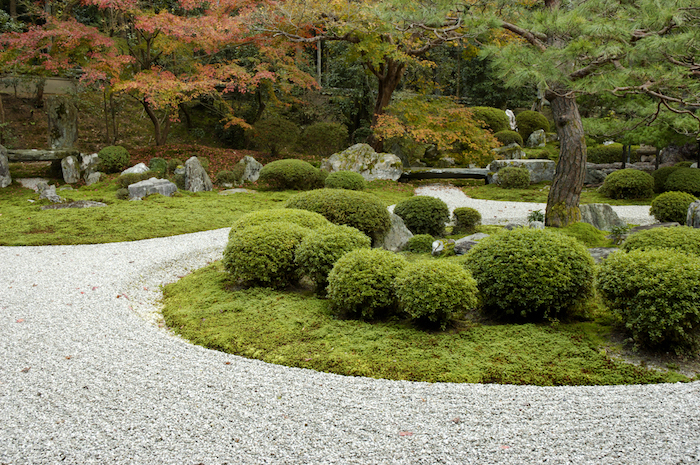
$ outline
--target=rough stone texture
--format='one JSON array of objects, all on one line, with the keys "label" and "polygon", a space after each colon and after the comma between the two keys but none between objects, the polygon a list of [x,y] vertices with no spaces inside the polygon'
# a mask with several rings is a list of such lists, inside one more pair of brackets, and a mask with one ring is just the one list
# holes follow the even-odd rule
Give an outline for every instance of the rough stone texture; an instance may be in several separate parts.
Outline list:
[{"label": "rough stone texture", "polygon": [[242,163],[246,166],[241,180],[243,182],[247,181],[254,182],[258,180],[260,171],[262,169],[263,165],[250,156],[246,156],[238,163]]},{"label": "rough stone texture", "polygon": [[75,156],[69,156],[61,160],[61,167],[64,181],[67,183],[72,184],[77,182],[81,180],[80,171],[80,166]]},{"label": "rough stone texture", "polygon": [[619,250],[618,248],[608,248],[601,247],[597,248],[589,248],[588,250],[590,254],[596,263],[600,263],[611,254]]},{"label": "rough stone texture", "polygon": [[554,133],[547,133],[546,136],[546,140],[547,142],[551,142],[558,141],[559,140],[558,136],[556,132],[552,132]]},{"label": "rough stone texture", "polygon": [[596,169],[591,168],[587,166],[586,171],[584,182],[585,185],[599,185],[603,183],[608,172],[602,170]]},{"label": "rough stone texture", "polygon": [[670,145],[664,148],[660,152],[660,164],[668,163],[673,164],[686,160],[694,160],[696,156],[697,144],[695,143],[690,143],[683,146]]},{"label": "rough stone texture", "polygon": [[106,207],[107,204],[100,202],[85,200],[81,200],[68,203],[64,203],[60,204],[43,206],[40,208],[43,210],[54,209],[77,208],[81,208]]},{"label": "rough stone texture", "polygon": [[101,177],[104,174],[98,171],[97,172],[93,172],[88,175],[85,179],[87,187],[88,186],[94,184],[100,181]]},{"label": "rough stone texture", "polygon": [[377,153],[367,144],[356,144],[341,152],[333,154],[328,158],[322,161],[321,168],[329,172],[344,171],[352,171],[360,173],[368,182],[377,179],[387,179],[395,181],[399,179],[403,171],[403,165],[400,158],[394,154],[386,153]]},{"label": "rough stone texture", "polygon": [[170,196],[176,192],[178,187],[169,180],[153,178],[135,183],[128,186],[130,200],[140,200],[145,196],[152,194],[160,194],[166,196]]},{"label": "rough stone texture", "polygon": [[81,154],[80,168],[82,175],[85,180],[93,173],[97,172],[99,163],[99,158],[97,152],[92,154]]},{"label": "rough stone texture", "polygon": [[47,113],[48,119],[49,147],[54,150],[59,149],[71,149],[77,140],[78,134],[78,109],[73,100],[65,96],[53,96],[47,99]]},{"label": "rough stone texture", "polygon": [[580,205],[580,209],[582,218],[581,221],[590,224],[599,230],[608,231],[612,231],[612,227],[627,227],[626,223],[620,219],[610,205],[606,204],[587,204],[585,205]]},{"label": "rough stone texture", "polygon": [[502,147],[492,149],[496,154],[506,160],[522,159],[526,157],[526,153],[522,149],[520,145],[515,143]]},{"label": "rough stone texture", "polygon": [[512,230],[520,228],[523,228],[524,226],[523,224],[513,223],[508,223],[504,225],[504,229],[508,230]]},{"label": "rough stone texture", "polygon": [[121,173],[122,175],[127,174],[133,174],[131,173],[138,174],[148,172],[149,170],[148,166],[144,163],[140,163],[136,165],[125,170]]},{"label": "rough stone texture", "polygon": [[539,130],[535,131],[530,135],[524,145],[529,148],[540,148],[545,147],[546,143],[546,135],[544,129]]},{"label": "rough stone texture", "polygon": [[517,131],[517,124],[515,115],[513,111],[509,109],[508,109],[504,111],[509,120],[509,127],[511,131]]},{"label": "rough stone texture", "polygon": [[663,227],[677,227],[681,225],[676,222],[667,222],[665,223],[656,223],[647,225],[643,225],[635,227],[629,230],[627,234],[633,234],[642,231],[652,229]]},{"label": "rough stone texture", "polygon": [[482,239],[490,235],[482,233],[477,233],[459,239],[455,241],[454,251],[456,255],[461,255],[465,254],[475,245]]},{"label": "rough stone texture", "polygon": [[435,256],[441,255],[446,249],[450,245],[455,244],[455,240],[451,239],[440,239],[432,242],[432,255]]},{"label": "rough stone texture", "polygon": [[694,202],[689,206],[686,221],[686,225],[695,228],[700,228],[700,200]]},{"label": "rough stone texture", "polygon": [[230,195],[240,193],[252,194],[256,194],[257,192],[258,191],[248,189],[238,188],[232,188],[234,189],[230,189],[219,192],[219,195]]},{"label": "rough stone texture", "polygon": [[539,221],[532,221],[528,223],[529,228],[534,229],[542,230],[545,229],[545,225],[543,222]]},{"label": "rough stone texture", "polygon": [[375,247],[385,249],[393,252],[397,252],[403,249],[409,240],[413,235],[405,225],[403,220],[397,215],[390,213],[391,225],[389,230],[383,239],[383,240],[375,244]]},{"label": "rough stone texture", "polygon": [[440,158],[436,164],[437,167],[442,168],[450,168],[456,166],[456,162],[455,162],[454,158],[448,157],[442,157],[444,158]]},{"label": "rough stone texture", "polygon": [[195,155],[186,161],[185,166],[186,171],[185,178],[185,190],[192,192],[212,191],[213,187],[213,184],[197,157]]},{"label": "rough stone texture", "polygon": [[37,185],[37,190],[39,193],[39,200],[47,199],[51,202],[56,203],[61,203],[65,200],[58,196],[56,192],[56,187],[52,185],[49,185],[45,182],[39,182]]},{"label": "rough stone texture", "polygon": [[694,168],[698,168],[698,163],[696,162],[694,163],[689,167]]},{"label": "rough stone texture", "polygon": [[531,183],[537,183],[543,181],[550,181],[553,179],[556,167],[556,163],[552,160],[536,159],[531,160],[493,160],[489,166],[490,173],[495,173],[490,176],[488,182],[492,183],[497,181],[497,172],[502,168],[507,166],[524,167],[530,171],[530,179]]},{"label": "rough stone texture", "polygon": [[4,188],[8,186],[12,183],[12,180],[9,169],[9,164],[6,149],[0,145],[0,188]]}]

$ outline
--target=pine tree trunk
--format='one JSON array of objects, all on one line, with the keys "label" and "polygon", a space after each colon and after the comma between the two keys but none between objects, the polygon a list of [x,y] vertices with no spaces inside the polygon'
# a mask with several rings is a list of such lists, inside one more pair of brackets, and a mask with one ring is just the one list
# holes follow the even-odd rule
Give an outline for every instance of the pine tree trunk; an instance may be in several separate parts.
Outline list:
[{"label": "pine tree trunk", "polygon": [[[390,103],[393,93],[398,86],[404,74],[406,67],[404,63],[400,63],[388,58],[381,68],[381,73],[374,73],[378,80],[378,92],[372,117],[371,126],[375,126],[379,117]],[[383,152],[383,142],[371,135],[368,143],[378,152]]]},{"label": "pine tree trunk", "polygon": [[545,221],[546,226],[561,227],[580,221],[581,217],[579,206],[580,197],[585,177],[587,153],[582,123],[577,104],[574,96],[561,96],[552,92],[548,92],[546,97],[550,102],[560,143],[560,154],[551,188],[548,197]]}]

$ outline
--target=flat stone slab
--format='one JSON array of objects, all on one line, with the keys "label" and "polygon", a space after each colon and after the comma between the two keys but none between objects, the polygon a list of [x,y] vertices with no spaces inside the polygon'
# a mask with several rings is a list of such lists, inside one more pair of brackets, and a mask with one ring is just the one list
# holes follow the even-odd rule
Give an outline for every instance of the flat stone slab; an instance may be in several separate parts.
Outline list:
[{"label": "flat stone slab", "polygon": [[219,195],[230,195],[240,193],[253,194],[257,193],[256,191],[248,189],[240,188],[232,188],[234,189],[229,189],[219,192]]},{"label": "flat stone slab", "polygon": [[25,188],[31,189],[37,192],[39,191],[37,186],[41,182],[48,183],[49,180],[45,178],[18,178],[14,180],[18,182]]},{"label": "flat stone slab", "polygon": [[483,179],[488,180],[488,176],[489,170],[485,168],[412,168],[404,170],[399,180],[426,179]]},{"label": "flat stone slab", "polygon": [[128,188],[130,200],[140,200],[147,195],[156,194],[160,194],[166,196],[171,196],[178,190],[175,184],[165,179],[158,179],[155,177],[129,185]]},{"label": "flat stone slab", "polygon": [[8,149],[8,159],[12,162],[22,162],[45,161],[61,160],[69,156],[78,156],[80,153],[76,150],[49,150],[27,149]]},{"label": "flat stone slab", "polygon": [[100,202],[84,200],[74,202],[43,206],[40,208],[43,210],[55,209],[76,208],[106,207],[107,204]]}]

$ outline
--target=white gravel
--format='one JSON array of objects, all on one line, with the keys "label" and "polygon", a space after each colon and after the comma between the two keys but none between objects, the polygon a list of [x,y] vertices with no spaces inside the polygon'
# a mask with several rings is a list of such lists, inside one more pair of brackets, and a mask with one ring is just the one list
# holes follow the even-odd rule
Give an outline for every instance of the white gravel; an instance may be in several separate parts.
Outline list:
[{"label": "white gravel", "polygon": [[404,464],[464,463],[485,464],[673,464],[700,463],[700,383],[601,387],[553,387],[415,383],[347,377],[267,364],[194,346],[159,329],[152,303],[160,297],[159,286],[220,257],[229,230],[220,230],[128,243],[76,246],[32,247],[0,247],[0,464],[257,464],[266,463],[283,464]]}]

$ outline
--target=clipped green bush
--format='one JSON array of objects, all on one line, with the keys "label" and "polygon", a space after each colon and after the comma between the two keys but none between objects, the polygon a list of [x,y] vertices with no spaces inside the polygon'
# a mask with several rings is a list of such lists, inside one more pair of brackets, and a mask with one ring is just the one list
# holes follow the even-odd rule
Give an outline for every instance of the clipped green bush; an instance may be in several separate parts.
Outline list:
[{"label": "clipped green bush", "polygon": [[337,312],[366,319],[380,318],[396,312],[396,296],[394,290],[394,280],[402,271],[407,263],[404,257],[383,249],[359,249],[347,253],[337,261],[328,276],[327,295],[333,309]]},{"label": "clipped green bush", "polygon": [[440,199],[428,196],[414,196],[399,202],[394,209],[394,213],[402,218],[407,228],[414,234],[428,234],[434,236],[443,236],[445,232],[445,223],[449,220],[450,216],[449,209],[446,203]]},{"label": "clipped green bush", "polygon": [[665,186],[666,182],[668,178],[671,174],[680,168],[675,166],[668,167],[662,167],[652,172],[652,176],[654,179],[654,192],[661,193],[666,191]]},{"label": "clipped green bush", "polygon": [[683,227],[663,227],[655,228],[638,232],[631,235],[621,244],[620,248],[628,252],[637,249],[645,250],[656,249],[674,249],[689,253],[700,255],[700,229],[682,226]]},{"label": "clipped green bush", "polygon": [[426,234],[419,234],[411,237],[407,242],[403,250],[413,253],[432,253],[432,244],[435,240],[432,235]]},{"label": "clipped green bush", "polygon": [[141,181],[149,179],[154,176],[154,173],[148,171],[143,173],[128,173],[120,175],[117,179],[118,184],[123,188],[128,188],[129,185],[134,184]]},{"label": "clipped green bush", "polygon": [[527,141],[530,135],[534,132],[541,129],[548,133],[550,128],[549,122],[544,115],[536,111],[527,110],[519,113],[516,117],[516,122],[519,133],[524,141]]},{"label": "clipped green bush", "polygon": [[485,314],[498,318],[513,317],[518,320],[535,321],[545,318],[565,318],[573,308],[591,295],[593,287],[594,263],[586,247],[573,238],[545,230],[520,228],[482,239],[465,257],[464,263],[476,280],[481,294]]},{"label": "clipped green bush", "polygon": [[327,157],[343,149],[346,145],[348,138],[348,131],[346,126],[340,123],[319,122],[306,127],[301,134],[300,143],[303,144],[303,151],[312,155],[323,157]]},{"label": "clipped green bush", "polygon": [[117,199],[124,200],[128,200],[130,196],[128,189],[124,187],[117,189],[116,194],[115,194]]},{"label": "clipped green bush", "polygon": [[402,311],[408,314],[411,319],[420,324],[438,325],[444,330],[453,314],[463,313],[477,305],[477,286],[469,271],[465,270],[456,263],[443,260],[423,260],[408,264],[397,277],[394,284],[399,306]]},{"label": "clipped green bush", "polygon": [[300,135],[300,129],[295,123],[281,116],[272,116],[258,121],[253,125],[253,129],[248,133],[249,140],[259,149],[268,151],[274,156],[287,152],[295,146]]},{"label": "clipped green bush", "polygon": [[320,170],[316,168],[306,161],[295,159],[283,159],[268,163],[261,169],[258,180],[259,184],[264,184],[268,188],[272,190],[306,190],[324,186],[320,179]]},{"label": "clipped green bush", "polygon": [[366,185],[366,181],[362,175],[356,172],[348,171],[339,171],[337,172],[329,173],[325,180],[325,187],[328,188],[343,189],[356,190],[360,191],[364,189]]},{"label": "clipped green bush", "polygon": [[507,166],[500,169],[497,173],[497,184],[501,187],[507,189],[523,189],[529,187],[530,183],[530,171],[524,167]]},{"label": "clipped green bush", "polygon": [[694,168],[686,168],[682,167],[679,168],[668,176],[664,188],[665,191],[676,191],[685,192],[696,196],[700,196],[700,169]]},{"label": "clipped green bush", "polygon": [[292,223],[284,222],[275,222],[257,226],[253,226],[234,232],[230,237],[223,255],[223,264],[226,271],[230,273],[233,279],[245,285],[259,285],[280,288],[295,282],[299,279],[299,272],[294,259],[296,250],[305,236],[310,233],[309,229]]},{"label": "clipped green bush", "polygon": [[219,185],[227,184],[236,185],[240,184],[245,171],[245,165],[241,163],[237,163],[231,170],[222,170],[217,173],[216,178],[216,183]]},{"label": "clipped green bush", "polygon": [[319,228],[313,231],[303,239],[296,251],[295,261],[301,273],[313,279],[318,293],[324,294],[327,286],[327,277],[337,260],[350,251],[371,246],[371,240],[365,234],[347,225],[331,225]]},{"label": "clipped green bush", "polygon": [[244,215],[233,223],[229,235],[229,239],[235,233],[254,226],[262,226],[267,224],[279,222],[292,223],[306,228],[312,230],[328,226],[331,224],[326,218],[317,213],[302,209],[284,208],[282,209],[258,210]]},{"label": "clipped green bush", "polygon": [[685,225],[687,216],[688,206],[698,199],[694,196],[685,192],[670,191],[661,194],[652,201],[651,206],[650,214],[654,216],[658,222],[677,222],[682,225]]},{"label": "clipped green bush", "polygon": [[510,130],[504,130],[498,132],[494,134],[494,137],[505,146],[507,146],[511,144],[516,143],[523,147],[524,143],[522,136],[518,132]]},{"label": "clipped green bush", "polygon": [[452,233],[454,234],[463,233],[472,233],[476,231],[476,226],[481,224],[482,216],[476,209],[468,207],[458,207],[453,212],[453,219],[454,225]]},{"label": "clipped green bush", "polygon": [[680,351],[697,346],[697,335],[700,324],[700,257],[673,250],[634,250],[628,253],[616,253],[609,257],[602,263],[597,280],[597,287],[611,311],[619,315],[636,342],[642,346],[652,349],[673,349]]},{"label": "clipped green bush", "polygon": [[164,178],[167,172],[167,162],[164,158],[154,157],[149,162],[149,170],[152,171],[153,175],[158,178]]},{"label": "clipped green bush", "polygon": [[510,129],[510,123],[508,117],[504,111],[498,108],[477,106],[477,107],[470,107],[475,120],[482,121],[483,123],[482,128],[491,130],[494,133],[496,133]]},{"label": "clipped green bush", "polygon": [[382,239],[389,230],[391,225],[389,213],[383,203],[374,195],[362,192],[342,189],[319,189],[297,194],[288,199],[285,204],[285,208],[294,208],[312,211],[322,215],[334,224],[347,225],[358,229],[371,238],[374,243]]},{"label": "clipped green bush", "polygon": [[173,174],[178,167],[179,166],[183,166],[184,168],[184,163],[179,159],[174,158],[172,159],[167,160],[167,173]]},{"label": "clipped green bush", "polygon": [[652,176],[645,172],[633,169],[623,169],[610,173],[604,180],[603,185],[599,188],[599,192],[608,197],[614,199],[643,199],[653,197],[654,180]]},{"label": "clipped green bush", "polygon": [[685,168],[690,168],[694,163],[694,162],[689,160],[685,160],[683,161],[677,162],[674,166],[674,167]]},{"label": "clipped green bush", "polygon": [[107,173],[115,173],[124,169],[130,163],[130,156],[128,151],[122,146],[108,146],[100,150],[98,154],[100,171]]},{"label": "clipped green bush", "polygon": [[[587,161],[591,163],[598,163],[605,164],[619,162],[623,161],[623,144],[613,143],[614,144],[602,145],[604,144],[591,146],[587,148]],[[640,157],[637,152],[638,146],[631,146],[630,163],[635,163],[640,161]]]}]

